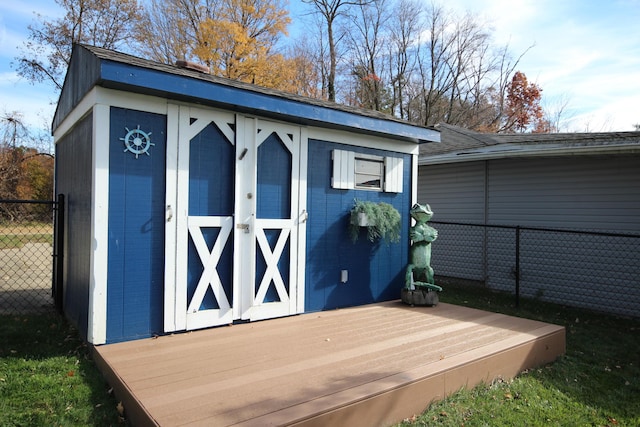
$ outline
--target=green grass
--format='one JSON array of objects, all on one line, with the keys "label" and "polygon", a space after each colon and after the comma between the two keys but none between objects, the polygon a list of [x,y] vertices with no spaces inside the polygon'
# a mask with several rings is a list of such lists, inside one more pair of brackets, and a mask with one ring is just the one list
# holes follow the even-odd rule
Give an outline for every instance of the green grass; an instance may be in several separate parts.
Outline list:
[{"label": "green grass", "polygon": [[441,401],[431,404],[423,414],[399,425],[489,426],[640,426],[640,320],[621,318],[529,300],[522,300],[519,308],[515,308],[513,296],[489,292],[477,286],[438,282],[445,288],[440,297],[440,301],[544,321],[565,326],[567,334],[567,353],[554,363],[527,371],[513,379],[502,379],[470,389],[463,389]]},{"label": "green grass", "polygon": [[78,337],[77,332],[61,317],[55,314],[23,316],[0,316],[0,426],[105,426],[121,424],[115,401],[111,395],[104,380],[89,356],[89,349]]},{"label": "green grass", "polygon": [[[442,401],[434,403],[421,415],[400,425],[488,426],[640,426],[640,321],[620,318],[533,301],[522,301],[520,309],[514,307],[512,296],[492,293],[476,286],[439,282],[444,288],[440,301],[540,320],[565,326],[567,331],[567,353],[554,363],[525,372],[512,380],[502,379],[470,389],[463,389]],[[88,348],[78,337],[78,333],[56,314],[34,316],[0,316],[0,426],[108,426],[121,424],[116,402],[109,392],[106,384],[90,358]]]},{"label": "green grass", "polygon": [[46,234],[10,234],[0,235],[0,249],[15,249],[23,247],[26,243],[46,243],[53,244],[53,236],[50,232]]}]

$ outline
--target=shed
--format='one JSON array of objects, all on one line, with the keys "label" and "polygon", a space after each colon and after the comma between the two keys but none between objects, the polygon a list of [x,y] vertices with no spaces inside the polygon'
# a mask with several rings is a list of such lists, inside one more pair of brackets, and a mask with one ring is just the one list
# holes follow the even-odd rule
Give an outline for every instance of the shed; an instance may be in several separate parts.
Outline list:
[{"label": "shed", "polygon": [[[429,203],[435,212],[434,221],[596,232],[627,235],[632,237],[572,235],[571,239],[557,235],[538,233],[537,240],[523,238],[521,250],[536,254],[535,259],[523,256],[530,264],[521,265],[520,285],[523,296],[541,296],[554,302],[567,303],[567,294],[576,296],[578,304],[603,311],[603,301],[607,301],[607,311],[636,316],[640,309],[639,252],[637,248],[640,239],[634,238],[640,231],[640,132],[563,133],[551,134],[485,134],[446,124],[438,124],[442,143],[421,145],[418,177],[418,202]],[[494,228],[492,234],[478,226],[465,235],[450,239],[441,233],[434,249],[434,269],[441,275],[481,281],[494,288],[513,291],[514,268],[512,235]],[[606,256],[598,256],[599,252],[579,249],[579,247],[607,248]],[[458,260],[444,265],[445,252]],[[553,284],[543,279],[551,274],[556,274]]]},{"label": "shed", "polygon": [[[53,123],[56,152],[56,193],[66,195],[67,206],[64,242],[63,309],[89,343],[99,344],[137,339],[160,334],[398,299],[408,258],[409,207],[416,201],[419,143],[439,141],[439,131],[413,125],[383,114],[316,100],[216,77],[195,70],[157,63],[101,48],[75,44]],[[401,243],[387,245],[360,239],[354,244],[347,233],[348,215],[354,199],[388,202],[402,213]]]}]

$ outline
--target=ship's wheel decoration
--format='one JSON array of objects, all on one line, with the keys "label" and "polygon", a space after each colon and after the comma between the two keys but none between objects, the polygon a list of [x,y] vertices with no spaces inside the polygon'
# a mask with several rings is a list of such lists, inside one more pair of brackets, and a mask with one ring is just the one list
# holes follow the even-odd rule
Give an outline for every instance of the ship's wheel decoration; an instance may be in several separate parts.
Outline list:
[{"label": "ship's wheel decoration", "polygon": [[127,133],[124,138],[120,138],[120,140],[124,141],[125,147],[124,153],[125,152],[129,151],[135,155],[137,159],[140,154],[145,154],[150,155],[148,152],[151,146],[156,145],[150,141],[151,132],[145,132],[140,129],[140,125],[138,125],[136,129],[129,130],[126,126]]}]

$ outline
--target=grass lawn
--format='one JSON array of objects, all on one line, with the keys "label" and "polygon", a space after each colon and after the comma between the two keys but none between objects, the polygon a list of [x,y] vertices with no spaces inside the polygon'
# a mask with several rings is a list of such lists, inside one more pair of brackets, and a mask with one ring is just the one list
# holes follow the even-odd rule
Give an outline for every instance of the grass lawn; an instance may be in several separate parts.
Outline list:
[{"label": "grass lawn", "polygon": [[5,224],[0,224],[0,249],[14,249],[23,247],[26,243],[53,243],[53,225],[49,223]]},{"label": "grass lawn", "polygon": [[112,426],[122,425],[117,408],[117,403],[109,392],[107,385],[90,358],[87,346],[78,337],[78,333],[61,317],[52,313],[43,315],[17,316],[0,316],[0,426]]},{"label": "grass lawn", "polygon": [[[489,426],[640,426],[640,320],[623,319],[534,301],[522,301],[519,309],[513,308],[513,296],[486,292],[481,288],[443,282],[441,301],[540,320],[565,326],[567,330],[567,354],[553,364],[528,371],[511,380],[502,380],[457,392],[444,400],[433,404],[421,415],[400,425]],[[117,404],[89,356],[88,348],[78,337],[77,332],[56,314],[32,316],[0,316],[0,426],[115,426],[123,423]]]},{"label": "grass lawn", "polygon": [[0,249],[14,249],[23,247],[26,243],[53,243],[53,238],[52,234],[33,234],[27,235],[9,234],[4,235],[0,235]]},{"label": "grass lawn", "polygon": [[423,414],[404,422],[402,426],[430,426],[434,425],[457,426],[640,426],[640,320],[623,319],[582,310],[528,300],[521,301],[520,308],[515,309],[514,296],[487,292],[481,288],[443,282],[444,291],[440,295],[440,301],[534,319],[565,326],[567,334],[567,353],[552,364],[525,372],[511,380],[500,380],[470,389],[463,389],[442,401],[431,404]]}]

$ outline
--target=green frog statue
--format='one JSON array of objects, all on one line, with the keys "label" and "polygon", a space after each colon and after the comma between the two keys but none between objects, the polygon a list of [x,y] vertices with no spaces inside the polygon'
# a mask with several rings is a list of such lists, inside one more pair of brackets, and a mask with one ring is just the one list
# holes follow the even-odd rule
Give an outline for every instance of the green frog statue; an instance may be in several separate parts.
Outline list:
[{"label": "green frog statue", "polygon": [[438,233],[436,229],[426,223],[432,218],[433,213],[429,205],[421,205],[416,203],[410,210],[411,217],[415,220],[415,225],[410,228],[409,232],[409,236],[412,242],[410,250],[410,262],[407,267],[404,287],[401,294],[403,302],[413,305],[436,305],[438,302],[438,297],[436,291],[442,291],[442,288],[434,284],[434,271],[430,265],[431,261],[431,243],[436,240]]}]

